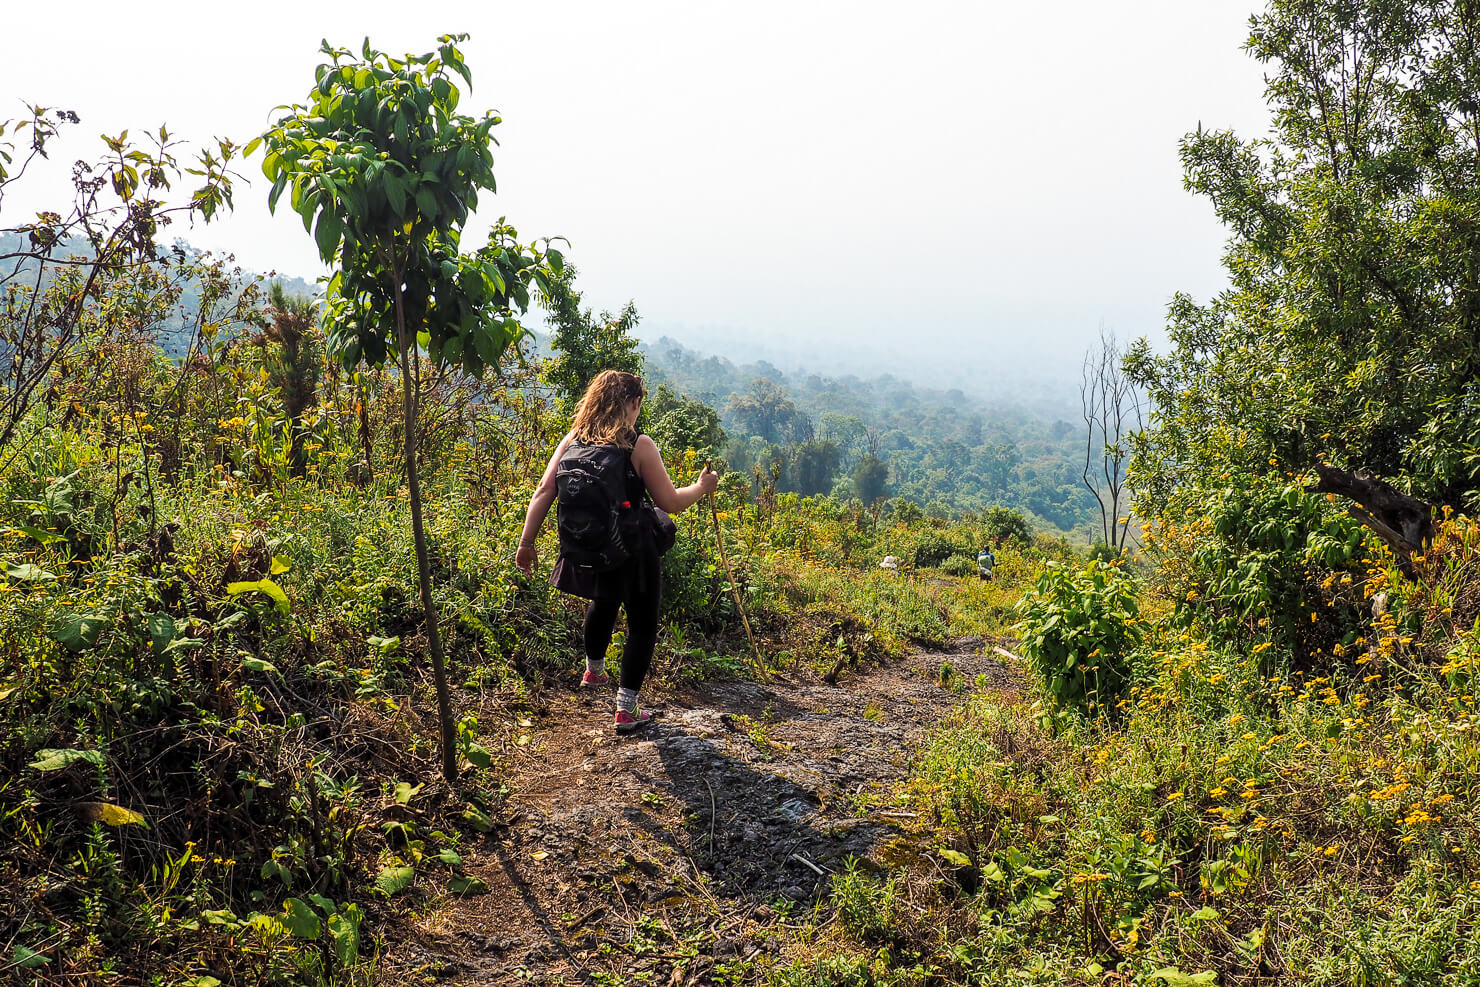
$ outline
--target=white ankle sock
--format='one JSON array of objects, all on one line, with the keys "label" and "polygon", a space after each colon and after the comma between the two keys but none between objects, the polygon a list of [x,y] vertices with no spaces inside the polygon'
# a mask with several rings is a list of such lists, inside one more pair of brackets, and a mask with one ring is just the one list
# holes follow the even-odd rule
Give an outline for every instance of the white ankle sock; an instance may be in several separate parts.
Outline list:
[{"label": "white ankle sock", "polygon": [[598,675],[604,673],[604,660],[586,657],[586,671],[594,675]]},{"label": "white ankle sock", "polygon": [[623,688],[619,688],[617,692],[617,704],[619,709],[622,709],[630,713],[635,713],[637,708],[638,691]]}]

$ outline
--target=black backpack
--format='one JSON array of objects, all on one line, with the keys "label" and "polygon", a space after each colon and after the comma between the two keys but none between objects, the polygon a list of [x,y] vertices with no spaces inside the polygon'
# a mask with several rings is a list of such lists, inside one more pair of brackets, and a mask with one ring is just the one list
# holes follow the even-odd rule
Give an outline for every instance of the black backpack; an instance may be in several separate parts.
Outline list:
[{"label": "black backpack", "polygon": [[573,441],[558,464],[556,474],[558,531],[562,555],[573,564],[603,572],[619,568],[637,552],[642,532],[641,504],[630,501],[627,486],[627,474],[630,464],[630,450],[613,445],[590,445]]}]

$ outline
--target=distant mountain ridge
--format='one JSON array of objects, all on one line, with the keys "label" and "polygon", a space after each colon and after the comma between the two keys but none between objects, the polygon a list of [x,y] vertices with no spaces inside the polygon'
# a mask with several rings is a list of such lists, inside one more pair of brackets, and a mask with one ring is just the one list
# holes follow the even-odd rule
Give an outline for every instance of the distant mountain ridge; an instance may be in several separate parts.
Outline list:
[{"label": "distant mountain ridge", "polygon": [[[195,285],[187,285],[180,310],[154,327],[156,342],[170,359],[181,359],[188,350],[199,294]],[[32,249],[25,235],[17,233],[0,233],[0,273],[0,285],[28,282],[36,276],[40,262],[25,255]],[[280,282],[290,296],[316,297],[321,293],[318,285],[297,277],[243,270],[239,276],[243,287],[259,280],[265,286]],[[67,239],[60,250],[53,252],[60,258],[92,258],[92,245],[85,238],[73,236]],[[161,255],[177,248],[184,251],[186,257],[194,260],[224,256],[195,248],[182,238],[160,248]]]}]

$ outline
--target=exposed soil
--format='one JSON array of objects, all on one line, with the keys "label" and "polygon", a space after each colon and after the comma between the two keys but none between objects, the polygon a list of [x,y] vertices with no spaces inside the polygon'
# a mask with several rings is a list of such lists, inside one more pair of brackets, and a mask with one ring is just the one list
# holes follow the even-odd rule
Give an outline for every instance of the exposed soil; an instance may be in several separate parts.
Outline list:
[{"label": "exposed soil", "polygon": [[[926,731],[962,702],[978,680],[995,689],[1012,688],[1015,673],[980,639],[964,639],[945,652],[923,652],[827,684],[806,671],[764,682],[716,682],[643,697],[661,718],[626,738],[611,732],[612,689],[549,691],[514,762],[502,825],[464,853],[468,873],[488,883],[489,894],[448,901],[423,919],[403,926],[381,959],[386,980],[440,984],[727,983],[754,980],[770,954],[827,894],[830,880],[851,856],[873,861],[913,820],[876,797],[901,779]],[[957,689],[941,685],[942,663],[955,668]]]}]

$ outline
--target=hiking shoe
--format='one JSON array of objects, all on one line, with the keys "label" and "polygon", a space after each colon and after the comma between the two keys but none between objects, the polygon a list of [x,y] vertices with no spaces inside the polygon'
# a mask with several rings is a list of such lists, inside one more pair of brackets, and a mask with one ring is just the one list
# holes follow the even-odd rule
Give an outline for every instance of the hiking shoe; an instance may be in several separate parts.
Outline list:
[{"label": "hiking shoe", "polygon": [[594,673],[588,670],[583,673],[579,684],[583,688],[597,687],[606,685],[609,681],[609,677],[603,672]]},{"label": "hiking shoe", "polygon": [[615,714],[614,723],[616,734],[626,734],[636,731],[648,725],[654,719],[649,712],[643,711],[629,712],[623,709],[618,709]]}]

